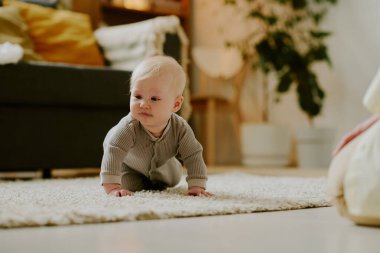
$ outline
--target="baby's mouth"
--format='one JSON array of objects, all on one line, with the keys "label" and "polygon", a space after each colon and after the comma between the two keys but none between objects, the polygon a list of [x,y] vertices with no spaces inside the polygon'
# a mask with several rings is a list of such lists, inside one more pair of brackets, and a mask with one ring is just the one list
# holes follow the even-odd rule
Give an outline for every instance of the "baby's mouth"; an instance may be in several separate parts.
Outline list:
[{"label": "baby's mouth", "polygon": [[139,112],[139,115],[146,117],[150,117],[153,115],[147,112]]}]

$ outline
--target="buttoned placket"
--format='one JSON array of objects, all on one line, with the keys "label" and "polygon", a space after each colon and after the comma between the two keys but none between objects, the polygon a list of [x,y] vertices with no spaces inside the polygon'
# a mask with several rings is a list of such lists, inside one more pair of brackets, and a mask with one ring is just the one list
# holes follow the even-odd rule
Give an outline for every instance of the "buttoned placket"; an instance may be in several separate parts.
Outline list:
[{"label": "buttoned placket", "polygon": [[152,175],[153,170],[157,168],[157,161],[158,151],[161,142],[169,130],[170,128],[171,118],[170,118],[167,125],[164,130],[162,135],[160,137],[156,137],[152,135],[149,131],[144,128],[143,128],[148,135],[152,144],[152,148],[153,154],[150,163],[150,168],[148,169],[148,173],[150,180]]},{"label": "buttoned placket", "polygon": [[154,140],[150,140],[153,142],[152,147],[153,151],[153,155],[151,160],[150,167],[148,172],[149,174],[149,178],[152,179],[152,175],[153,171],[157,166],[157,152],[158,154],[157,150],[159,146],[158,143],[158,139]]}]

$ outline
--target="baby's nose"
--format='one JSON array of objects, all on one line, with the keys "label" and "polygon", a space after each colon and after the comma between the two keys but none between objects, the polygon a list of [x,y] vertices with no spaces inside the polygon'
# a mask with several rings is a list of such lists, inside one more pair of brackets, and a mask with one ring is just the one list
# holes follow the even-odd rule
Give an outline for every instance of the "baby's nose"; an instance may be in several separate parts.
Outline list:
[{"label": "baby's nose", "polygon": [[148,108],[149,106],[149,102],[146,100],[142,100],[140,104],[140,107],[144,108]]}]

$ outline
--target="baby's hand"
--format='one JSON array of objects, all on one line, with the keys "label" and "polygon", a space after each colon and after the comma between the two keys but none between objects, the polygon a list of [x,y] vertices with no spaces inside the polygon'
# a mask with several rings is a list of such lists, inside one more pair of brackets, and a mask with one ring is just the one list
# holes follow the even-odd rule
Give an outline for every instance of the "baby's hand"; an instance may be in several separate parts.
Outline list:
[{"label": "baby's hand", "polygon": [[197,186],[193,186],[188,189],[188,193],[185,195],[192,196],[204,196],[208,197],[213,196],[213,194],[206,191],[202,188]]},{"label": "baby's hand", "polygon": [[132,196],[134,193],[126,189],[116,189],[112,190],[112,191],[107,194],[109,195],[119,197],[128,196]]},{"label": "baby's hand", "polygon": [[120,184],[105,183],[104,185],[103,183],[103,187],[107,194],[113,196],[119,197],[126,196],[130,196],[134,193],[126,189],[122,189],[120,185]]}]

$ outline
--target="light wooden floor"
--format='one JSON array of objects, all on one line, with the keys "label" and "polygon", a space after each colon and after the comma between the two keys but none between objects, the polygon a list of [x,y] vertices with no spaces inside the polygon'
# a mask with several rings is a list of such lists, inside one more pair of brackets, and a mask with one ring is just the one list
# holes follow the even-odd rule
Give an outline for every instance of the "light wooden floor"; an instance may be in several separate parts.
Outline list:
[{"label": "light wooden floor", "polygon": [[[11,229],[0,230],[0,252],[8,253],[19,252],[37,253],[46,252],[84,252],[99,253],[110,252],[114,253],[123,252],[185,253],[190,252],[198,253],[202,252],[215,253],[233,252],[304,253],[379,253],[380,228],[375,228],[358,226],[338,214],[334,207],[317,208],[289,211],[267,212],[249,214],[160,220],[69,226]],[[327,170],[274,169],[257,169],[239,168],[233,167],[241,171],[263,175],[326,176]],[[210,168],[210,173],[219,173],[232,170],[231,166]]]},{"label": "light wooden floor", "polygon": [[274,253],[379,253],[379,247],[380,229],[357,226],[339,216],[333,207],[287,211],[256,213],[252,214],[221,216],[146,221],[52,227],[30,228],[0,230],[0,252],[9,253],[24,252],[33,253],[52,252],[56,253],[79,252],[103,253],[108,252],[119,253],[146,253],[150,252],[159,253],[203,253],[257,252]]}]

